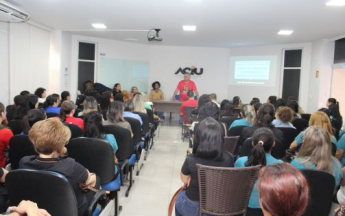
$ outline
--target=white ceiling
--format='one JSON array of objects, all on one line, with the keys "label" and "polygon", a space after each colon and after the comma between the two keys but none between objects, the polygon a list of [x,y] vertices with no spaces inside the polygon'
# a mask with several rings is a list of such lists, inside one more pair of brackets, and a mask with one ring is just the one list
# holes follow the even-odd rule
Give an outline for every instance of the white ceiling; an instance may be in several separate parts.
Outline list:
[{"label": "white ceiling", "polygon": [[[7,0],[12,4],[23,10],[31,15],[31,20],[55,29],[66,30],[76,30],[72,33],[83,35],[106,38],[122,41],[127,38],[134,38],[140,40],[136,43],[147,44],[147,32],[139,31],[120,32],[88,31],[78,31],[83,29],[92,30],[91,23],[104,23],[110,29],[144,30],[154,28],[162,28],[160,35],[164,40],[158,44],[165,45],[220,47],[254,46],[259,45],[307,42],[323,38],[330,38],[345,34],[345,7],[325,7],[326,0]],[[186,32],[182,31],[182,25],[197,25],[197,32]],[[277,32],[281,29],[293,29],[294,33],[290,36],[278,36]]]}]

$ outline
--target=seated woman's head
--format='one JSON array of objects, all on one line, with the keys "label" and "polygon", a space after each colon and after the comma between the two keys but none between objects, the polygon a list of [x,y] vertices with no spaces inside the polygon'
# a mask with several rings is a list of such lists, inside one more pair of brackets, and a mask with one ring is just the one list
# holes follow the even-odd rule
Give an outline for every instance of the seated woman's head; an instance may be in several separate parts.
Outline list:
[{"label": "seated woman's head", "polygon": [[33,109],[27,112],[29,113],[23,118],[23,130],[24,134],[28,134],[29,131],[34,124],[39,121],[44,120],[47,118],[45,111],[41,109]]},{"label": "seated woman's head", "polygon": [[252,106],[248,104],[244,105],[243,105],[240,112],[242,117],[243,118],[247,120],[245,121],[252,123],[254,119],[255,115],[255,112]]},{"label": "seated woman's head", "polygon": [[86,97],[83,103],[83,107],[84,107],[83,111],[83,115],[85,115],[90,112],[94,111],[98,111],[98,105],[97,101],[94,97],[90,96],[86,96]]},{"label": "seated woman's head", "polygon": [[55,106],[56,108],[58,105],[58,98],[54,95],[49,95],[46,99],[46,101],[44,103],[44,107],[46,108],[51,106]]},{"label": "seated woman's head", "polygon": [[40,98],[45,98],[46,96],[46,89],[39,87],[41,88],[37,88],[34,94],[38,96]]},{"label": "seated woman's head", "polygon": [[288,107],[283,107],[283,106],[278,108],[276,114],[276,118],[281,120],[281,121],[285,123],[289,122],[293,122],[294,118],[294,113],[292,109]]},{"label": "seated woman's head", "polygon": [[102,110],[107,110],[109,106],[110,102],[113,97],[113,93],[110,91],[106,91],[101,94],[100,106]]},{"label": "seated woman's head", "polygon": [[276,164],[265,167],[260,170],[258,183],[257,186],[259,194],[260,204],[261,207],[265,216],[272,216],[276,215],[283,216],[301,216],[305,210],[308,204],[309,198],[309,190],[308,183],[301,171],[286,163]]},{"label": "seated woman's head", "polygon": [[297,101],[295,100],[288,100],[287,104],[286,105],[286,106],[291,108],[294,112],[294,113],[298,113],[299,105]]},{"label": "seated woman's head", "polygon": [[216,103],[211,102],[207,102],[209,103],[204,104],[199,110],[198,120],[201,121],[206,118],[209,117],[211,117],[215,119],[215,120],[219,120],[219,108]]},{"label": "seated woman's head", "polygon": [[161,86],[160,82],[156,81],[152,83],[152,88],[155,89],[159,89]]},{"label": "seated woman's head", "polygon": [[234,112],[234,106],[229,102],[231,101],[226,100],[226,102],[222,103],[220,107],[221,107],[220,110],[220,117],[227,116],[237,116],[238,114]]},{"label": "seated woman's head", "polygon": [[131,93],[134,94],[138,92],[138,88],[135,86],[134,85],[131,89]]},{"label": "seated woman's head", "polygon": [[331,158],[332,150],[330,137],[327,131],[320,127],[316,126],[310,126],[305,130],[303,138],[303,143],[298,153],[297,157],[302,158],[307,162],[314,164],[318,170],[323,170],[333,174],[333,167]]},{"label": "seated woman's head", "polygon": [[211,117],[207,117],[198,124],[198,127],[195,132],[193,150],[194,151],[196,156],[201,158],[217,160],[221,158],[222,152],[222,147],[224,134],[224,130],[219,122],[215,120],[215,119]]},{"label": "seated woman's head", "polygon": [[144,98],[142,94],[141,93],[137,93],[137,95],[136,93],[132,100],[134,105],[134,111],[139,112],[147,113],[146,112],[146,110],[144,106]]},{"label": "seated woman's head", "polygon": [[241,100],[239,96],[235,96],[233,99],[233,105],[235,109],[241,109],[242,105],[242,104]]},{"label": "seated woman's head", "polygon": [[205,104],[209,102],[211,102],[210,96],[205,94],[204,94],[200,96],[198,100],[198,108],[197,106],[198,110],[200,108]]},{"label": "seated woman's head", "polygon": [[67,91],[63,91],[61,94],[61,102],[64,102],[66,100],[71,100],[71,96],[69,92]]},{"label": "seated woman's head", "polygon": [[130,99],[127,100],[123,103],[124,107],[124,111],[132,112],[134,108],[134,105],[132,100]]},{"label": "seated woman's head", "polygon": [[251,166],[261,165],[264,166],[266,165],[266,153],[270,153],[270,152],[272,148],[275,144],[275,140],[273,132],[269,128],[261,127],[263,128],[258,128],[254,133],[252,137],[252,142],[253,148],[249,157],[245,165],[248,167]]},{"label": "seated woman's head", "polygon": [[275,105],[277,100],[277,96],[269,96],[267,100],[267,103],[271,103],[271,104]]},{"label": "seated woman's head", "polygon": [[125,101],[129,99],[129,94],[127,90],[123,90],[122,92],[123,96],[123,100]]},{"label": "seated woman's head", "polygon": [[103,129],[102,120],[102,116],[99,112],[93,111],[84,116],[84,126],[85,130],[84,131],[84,135],[85,137],[96,138],[103,138],[101,137],[104,132]]},{"label": "seated woman's head", "polygon": [[43,120],[35,123],[29,132],[29,138],[33,144],[36,152],[39,154],[48,155],[55,153],[58,154],[53,156],[57,157],[64,154],[64,148],[70,139],[71,135],[70,129],[62,124],[57,118],[51,118],[49,119]]},{"label": "seated woman's head", "polygon": [[80,109],[82,107],[86,97],[84,94],[81,94],[77,96],[76,103],[76,107],[77,105]]},{"label": "seated woman's head", "polygon": [[118,101],[112,101],[114,102],[110,102],[109,107],[107,113],[107,120],[113,123],[126,121],[123,118],[123,112],[124,110],[123,103]]},{"label": "seated woman's head", "polygon": [[319,111],[315,111],[311,116],[309,122],[309,126],[318,126],[322,128],[328,132],[330,137],[332,134],[332,126],[330,120],[328,116],[325,112]]},{"label": "seated woman's head", "polygon": [[60,114],[61,121],[64,122],[66,121],[66,116],[71,115],[73,115],[75,111],[75,106],[73,102],[74,101],[69,101],[68,100],[64,101],[61,105]]},{"label": "seated woman's head", "polygon": [[255,119],[253,123],[253,125],[255,125],[261,127],[272,127],[272,124],[271,124],[274,119],[275,111],[275,109],[273,105],[268,103],[266,103],[262,105],[258,111]]},{"label": "seated woman's head", "polygon": [[260,102],[259,98],[255,97],[251,100],[250,105],[252,106],[257,103],[261,103]]}]

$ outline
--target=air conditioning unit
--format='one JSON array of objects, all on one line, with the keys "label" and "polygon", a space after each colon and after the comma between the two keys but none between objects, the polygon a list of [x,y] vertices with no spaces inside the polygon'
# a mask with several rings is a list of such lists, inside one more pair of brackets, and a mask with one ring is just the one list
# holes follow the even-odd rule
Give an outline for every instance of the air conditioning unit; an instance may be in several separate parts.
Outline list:
[{"label": "air conditioning unit", "polygon": [[10,4],[6,2],[0,0],[0,21],[3,22],[24,22],[30,19],[30,15],[16,8]]}]

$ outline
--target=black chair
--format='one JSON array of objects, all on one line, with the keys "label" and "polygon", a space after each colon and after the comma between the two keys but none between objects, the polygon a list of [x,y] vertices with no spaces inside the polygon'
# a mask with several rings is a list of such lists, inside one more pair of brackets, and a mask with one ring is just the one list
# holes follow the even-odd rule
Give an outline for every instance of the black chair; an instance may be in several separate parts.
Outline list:
[{"label": "black chair", "polygon": [[72,139],[79,137],[83,137],[84,135],[84,133],[82,129],[78,126],[74,124],[70,124],[66,123],[64,125],[68,127],[70,129],[71,133],[71,139]]},{"label": "black chair", "polygon": [[[116,179],[115,176],[115,167],[113,150],[110,144],[104,140],[92,138],[75,138],[70,141],[66,146],[68,150],[68,156],[73,158],[91,172],[96,174],[101,180],[101,185],[103,190],[110,191],[109,198],[115,200],[115,216],[120,212],[122,208],[119,204],[118,191],[120,190],[121,182],[121,178],[120,174]],[[119,169],[118,172],[122,172]]]},{"label": "black chair", "polygon": [[60,115],[56,113],[46,113],[47,118],[52,118],[57,117]]},{"label": "black chair", "polygon": [[[283,157],[285,153],[284,148],[284,143],[277,139],[275,139],[275,145],[272,149],[271,151],[271,155],[275,158],[279,159]],[[249,157],[251,153],[252,147],[253,149],[252,141],[252,137],[248,138],[247,138],[243,144],[240,150],[240,157],[247,156]]]},{"label": "black chair", "polygon": [[234,154],[235,150],[237,146],[238,141],[240,137],[238,136],[228,137],[230,136],[226,136],[225,135],[224,140],[222,147],[223,151],[227,151],[231,153],[232,154]]},{"label": "black chair", "polygon": [[[78,210],[76,198],[72,187],[66,178],[62,175],[54,172],[46,171],[39,171],[22,169],[9,172],[6,178],[6,186],[9,194],[10,206],[16,206],[23,200],[30,200],[37,203],[39,207],[47,210],[51,215],[58,216],[74,216],[78,215]],[[105,191],[101,190],[95,194],[95,195],[87,210],[87,215],[91,216],[98,201],[105,193]]]},{"label": "black chair", "polygon": [[301,118],[307,120],[305,121],[309,122],[311,115],[312,114],[308,114],[304,113],[306,114],[301,114]]},{"label": "black chair", "polygon": [[234,121],[240,119],[236,116],[224,116],[218,121],[225,123],[227,126],[227,130],[230,126]]},{"label": "black chair", "polygon": [[154,133],[157,128],[159,124],[159,121],[155,120],[154,119],[154,114],[152,110],[148,109],[146,109],[149,120],[149,124],[150,132],[149,134],[151,143],[150,141],[149,149],[150,148],[151,150],[154,143]]},{"label": "black chair", "polygon": [[8,127],[10,128],[14,135],[16,135],[22,133],[23,129],[23,123],[22,119],[14,119],[16,120],[12,120],[8,122]]},{"label": "black chair", "polygon": [[294,127],[295,127],[298,132],[299,133],[304,130],[308,127],[308,121],[304,119],[300,118],[295,118],[294,122],[292,123]]},{"label": "black chair", "polygon": [[285,128],[277,127],[277,129],[281,130],[283,132],[284,138],[284,150],[285,152],[289,148],[291,144],[295,139],[299,133],[296,129],[292,128]]},{"label": "black chair", "polygon": [[235,126],[237,127],[233,127],[229,130],[228,131],[228,136],[240,136],[243,129],[247,127],[248,126]]},{"label": "black chair", "polygon": [[24,157],[27,156],[33,155],[37,155],[37,154],[32,143],[29,139],[28,135],[14,135],[10,140],[9,145],[9,149],[10,147],[9,153],[11,165],[11,170],[13,170],[18,169],[20,160]]},{"label": "black chair", "polygon": [[116,156],[119,161],[119,165],[121,166],[121,173],[122,183],[127,177],[127,175],[125,175],[125,171],[129,171],[130,179],[129,185],[127,190],[126,192],[126,196],[128,196],[133,183],[134,183],[133,176],[133,169],[136,161],[136,157],[135,153],[133,149],[133,141],[131,137],[131,134],[129,130],[115,125],[105,125],[104,128],[105,133],[109,134],[113,134],[116,140],[118,145],[118,149],[116,153]]},{"label": "black chair", "polygon": [[304,169],[302,171],[308,182],[310,193],[309,191],[310,196],[308,205],[303,215],[304,216],[328,216],[331,208],[332,203],[332,199],[335,185],[335,180],[334,176],[324,171]]},{"label": "black chair", "polygon": [[149,151],[152,139],[151,139],[152,137],[150,135],[150,125],[149,118],[148,114],[140,112],[134,112],[132,113],[138,114],[141,118],[143,123],[141,127],[142,127],[141,132],[144,139],[145,145],[143,146],[145,150],[145,153],[144,160],[146,160],[149,153]]}]

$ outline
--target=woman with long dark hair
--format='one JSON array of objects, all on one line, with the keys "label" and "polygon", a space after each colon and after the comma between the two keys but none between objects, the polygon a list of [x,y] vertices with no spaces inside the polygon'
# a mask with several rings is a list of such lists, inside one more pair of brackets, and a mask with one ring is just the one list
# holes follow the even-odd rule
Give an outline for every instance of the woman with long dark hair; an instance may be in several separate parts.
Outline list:
[{"label": "woman with long dark hair", "polygon": [[[273,132],[268,127],[263,127],[256,130],[253,135],[252,140],[253,148],[249,157],[246,156],[238,158],[235,163],[235,167],[247,167],[259,165],[263,166],[270,165],[278,163],[282,163],[284,162],[273,157],[270,153],[272,148],[275,144],[275,138]],[[259,200],[258,192],[255,186],[254,186],[249,200],[248,207],[247,215],[251,216],[258,215],[263,215],[260,205]]]},{"label": "woman with long dark hair", "polygon": [[200,122],[198,128],[195,133],[194,142],[198,147],[196,149],[196,153],[188,156],[187,157],[182,167],[180,176],[182,181],[186,186],[187,188],[181,192],[177,198],[175,205],[175,216],[194,216],[199,215],[199,194],[198,175],[196,165],[197,164],[220,167],[232,167],[234,162],[231,154],[227,152],[222,151],[222,147],[224,134],[222,127],[215,119],[208,117]]},{"label": "woman with long dark hair", "polygon": [[28,134],[29,131],[34,124],[39,121],[43,120],[47,118],[45,111],[41,109],[31,109],[25,117],[24,115],[23,122],[23,132],[24,134]]}]

